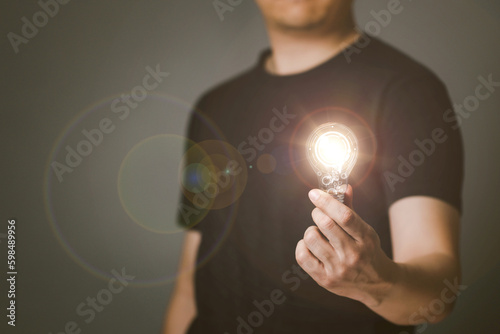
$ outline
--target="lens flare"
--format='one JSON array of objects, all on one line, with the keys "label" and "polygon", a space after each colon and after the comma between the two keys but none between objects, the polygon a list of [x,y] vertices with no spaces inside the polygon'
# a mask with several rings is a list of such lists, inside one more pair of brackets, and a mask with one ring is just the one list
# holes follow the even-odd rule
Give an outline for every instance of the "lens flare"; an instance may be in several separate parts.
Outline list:
[{"label": "lens flare", "polygon": [[[72,261],[90,274],[105,281],[113,277],[109,270],[124,267],[137,277],[129,285],[139,287],[159,286],[172,283],[182,273],[173,265],[158,266],[157,263],[168,263],[170,258],[163,245],[181,247],[182,237],[174,218],[181,209],[176,205],[178,196],[169,196],[165,202],[165,187],[170,187],[177,195],[180,182],[175,168],[182,170],[180,162],[185,144],[190,142],[184,135],[184,129],[172,122],[172,118],[185,118],[189,115],[202,124],[212,136],[224,142],[225,137],[218,127],[199,110],[193,110],[191,104],[169,95],[149,92],[147,97],[141,104],[141,110],[131,110],[129,118],[122,119],[112,111],[111,105],[121,94],[106,97],[80,111],[61,128],[47,157],[44,174],[44,205],[47,219],[56,240]],[[93,151],[78,167],[63,175],[63,180],[59,180],[53,166],[54,161],[66,164],[67,154],[65,147],[70,146],[76,149],[75,143],[89,139],[82,136],[82,131],[97,128],[101,119],[110,119],[117,129],[104,137],[101,145],[93,147]],[[201,253],[193,267],[186,271],[196,270],[214,256],[227,235],[236,217],[237,204],[221,215],[221,226],[218,232]],[[206,184],[210,175],[204,166],[194,165],[186,169],[186,173],[195,172],[199,178],[185,187],[193,190],[199,184]],[[157,196],[146,193],[149,202],[145,201],[140,192],[157,190]],[[148,172],[152,178],[159,175],[163,178],[154,184],[146,176]],[[196,220],[200,220],[209,211],[199,209],[200,214],[196,215]],[[199,154],[201,160],[208,155],[202,149]],[[171,173],[165,177],[160,169]],[[120,183],[122,198],[116,184]],[[157,157],[162,164],[154,164]],[[151,168],[161,173],[151,173]],[[207,194],[210,188],[202,189]],[[123,174],[119,177],[120,167]]]},{"label": "lens flare", "polygon": [[[182,171],[181,182],[183,194],[197,209],[202,209],[215,210],[225,208],[235,203],[241,195],[246,186],[248,173],[245,161],[237,149],[225,141],[215,140],[208,140],[196,144],[190,147],[186,152],[183,159],[187,167]],[[195,223],[190,222],[189,226]]]}]

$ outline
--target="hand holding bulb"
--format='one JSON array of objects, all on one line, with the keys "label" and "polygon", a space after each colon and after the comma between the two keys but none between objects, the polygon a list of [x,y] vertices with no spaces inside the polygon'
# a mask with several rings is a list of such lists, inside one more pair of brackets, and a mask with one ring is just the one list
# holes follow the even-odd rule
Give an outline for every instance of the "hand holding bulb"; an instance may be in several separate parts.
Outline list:
[{"label": "hand holding bulb", "polygon": [[336,200],[330,195],[318,189],[314,189],[309,192],[309,198],[316,207],[312,212],[312,218],[316,225],[306,229],[303,239],[299,241],[296,247],[295,255],[297,262],[319,285],[332,293],[359,301],[373,309],[381,305],[390,293],[395,283],[394,278],[397,266],[382,250],[379,237],[375,230],[360,217],[355,212],[352,208],[352,187],[348,186],[345,195],[345,204]]},{"label": "hand holding bulb", "polygon": [[345,126],[337,123],[326,123],[317,128],[310,136],[307,143],[307,157],[317,175],[320,189],[314,189],[309,192],[309,198],[316,207],[311,213],[316,226],[311,226],[305,231],[303,239],[298,242],[295,255],[298,263],[319,285],[333,293],[359,301],[370,307],[376,307],[381,304],[393,286],[392,277],[396,265],[382,250],[378,235],[374,229],[355,213],[352,207],[352,187],[347,185],[348,176],[355,164],[358,153],[357,141],[351,130]]}]

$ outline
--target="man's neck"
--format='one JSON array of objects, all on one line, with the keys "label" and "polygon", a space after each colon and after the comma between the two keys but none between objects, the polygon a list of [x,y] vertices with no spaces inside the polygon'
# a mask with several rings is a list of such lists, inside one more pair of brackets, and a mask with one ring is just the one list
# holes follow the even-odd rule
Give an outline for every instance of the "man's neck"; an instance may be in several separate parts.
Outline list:
[{"label": "man's neck", "polygon": [[352,24],[342,29],[338,29],[324,33],[290,32],[270,29],[269,34],[272,51],[272,55],[267,59],[265,65],[268,72],[277,75],[289,75],[303,72],[313,68],[338,54],[348,46],[357,40],[359,33]]}]

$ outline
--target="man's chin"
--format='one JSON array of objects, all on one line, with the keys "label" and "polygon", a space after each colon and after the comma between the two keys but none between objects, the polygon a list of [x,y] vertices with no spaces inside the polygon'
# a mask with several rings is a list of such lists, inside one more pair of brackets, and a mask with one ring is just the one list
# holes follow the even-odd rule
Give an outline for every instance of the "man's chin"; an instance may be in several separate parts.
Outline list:
[{"label": "man's chin", "polygon": [[274,21],[274,26],[279,29],[285,31],[304,31],[304,32],[317,30],[324,26],[326,20],[323,18],[312,19],[310,18],[298,18],[296,19],[286,19],[278,20]]}]

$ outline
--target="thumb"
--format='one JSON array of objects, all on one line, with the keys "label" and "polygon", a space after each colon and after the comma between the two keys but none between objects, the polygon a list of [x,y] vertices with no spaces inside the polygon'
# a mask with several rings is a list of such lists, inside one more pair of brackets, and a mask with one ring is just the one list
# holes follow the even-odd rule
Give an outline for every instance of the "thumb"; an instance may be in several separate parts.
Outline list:
[{"label": "thumb", "polygon": [[350,208],[353,209],[353,189],[350,184],[349,186],[348,184],[344,197],[344,204]]}]

